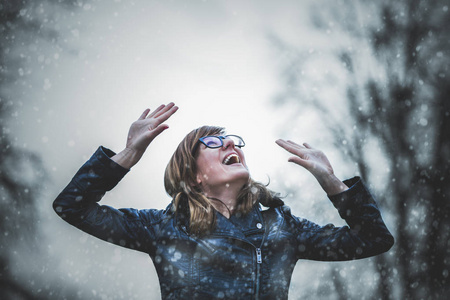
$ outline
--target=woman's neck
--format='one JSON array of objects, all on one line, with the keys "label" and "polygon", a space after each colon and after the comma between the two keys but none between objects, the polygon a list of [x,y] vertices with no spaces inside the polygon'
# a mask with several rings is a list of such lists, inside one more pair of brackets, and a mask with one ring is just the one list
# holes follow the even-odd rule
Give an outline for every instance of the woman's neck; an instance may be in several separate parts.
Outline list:
[{"label": "woman's neck", "polygon": [[233,213],[234,213],[235,207],[231,207],[228,205],[223,201],[217,198],[213,197],[208,197],[211,201],[212,206],[220,213],[227,218],[230,218]]},{"label": "woman's neck", "polygon": [[240,190],[231,188],[230,185],[224,189],[212,191],[204,192],[205,196],[211,200],[211,203],[215,209],[227,218],[230,218],[233,213],[235,212],[237,204],[237,198]]}]

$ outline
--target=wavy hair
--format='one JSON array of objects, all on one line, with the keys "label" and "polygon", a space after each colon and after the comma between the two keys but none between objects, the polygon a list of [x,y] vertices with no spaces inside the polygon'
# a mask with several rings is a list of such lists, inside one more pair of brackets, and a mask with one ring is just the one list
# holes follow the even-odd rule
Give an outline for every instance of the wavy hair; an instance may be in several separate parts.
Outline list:
[{"label": "wavy hair", "polygon": [[[197,168],[196,167],[196,160],[198,153],[199,138],[210,135],[225,135],[225,129],[221,127],[211,126],[203,126],[190,132],[180,143],[171,158],[165,170],[164,183],[166,192],[173,198],[172,206],[172,210],[177,213],[183,201],[187,201],[189,208],[189,231],[198,236],[203,236],[213,231],[216,225],[216,216],[214,207],[210,199],[205,196],[202,192],[196,181]],[[236,211],[243,214],[249,213],[254,204],[258,201],[265,206],[272,206],[273,202],[279,203],[280,201],[275,193],[266,188],[266,186],[249,178],[249,181],[243,187],[238,196]]]}]

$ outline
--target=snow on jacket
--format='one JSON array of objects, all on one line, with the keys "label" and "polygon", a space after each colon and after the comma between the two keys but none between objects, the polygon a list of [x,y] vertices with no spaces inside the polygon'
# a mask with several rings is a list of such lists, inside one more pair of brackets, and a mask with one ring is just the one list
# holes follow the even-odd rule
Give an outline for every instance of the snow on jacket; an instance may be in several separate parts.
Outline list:
[{"label": "snow on jacket", "polygon": [[289,208],[280,200],[278,206],[262,210],[260,204],[256,204],[250,213],[243,215],[235,214],[229,220],[216,211],[217,221],[215,230],[206,236],[199,238],[189,233],[189,219],[183,211],[188,212],[186,202],[176,215],[169,205],[165,210],[149,209],[117,209],[98,203],[106,192],[114,188],[128,171],[109,159],[115,153],[101,146],[80,169],[54,202],[53,206],[58,215],[74,226],[100,239],[128,248],[148,253],[154,264],[159,277],[162,299],[287,299],[293,269],[299,259],[326,261],[336,261],[358,259],[380,254],[390,249],[394,241],[383,221],[373,198],[360,179],[356,177],[345,182],[351,189],[329,198],[349,226],[337,227],[332,225],[320,226],[309,221],[292,215]]}]

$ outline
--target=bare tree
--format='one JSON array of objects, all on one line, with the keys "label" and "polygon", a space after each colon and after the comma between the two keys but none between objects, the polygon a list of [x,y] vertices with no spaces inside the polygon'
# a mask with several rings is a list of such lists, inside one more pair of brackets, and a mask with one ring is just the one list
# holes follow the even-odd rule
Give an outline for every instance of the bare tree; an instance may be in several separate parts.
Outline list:
[{"label": "bare tree", "polygon": [[[384,173],[386,185],[382,187],[381,205],[395,216],[395,232],[396,242],[394,256],[383,255],[377,257],[375,270],[379,275],[378,288],[370,293],[384,299],[444,299],[449,292],[450,283],[449,274],[450,261],[449,248],[450,137],[450,83],[450,43],[448,2],[440,0],[426,1],[413,0],[368,2],[362,1],[340,2],[329,9],[315,7],[312,13],[314,23],[318,29],[344,33],[354,46],[335,50],[335,56],[346,69],[347,83],[347,120],[331,118],[330,104],[323,96],[306,96],[302,87],[305,82],[301,75],[302,60],[293,55],[282,73],[287,89],[277,97],[277,103],[295,102],[301,105],[310,104],[322,114],[338,145],[358,164],[360,173],[369,183],[376,166],[369,159],[368,140],[375,140],[389,167],[389,172]],[[296,52],[281,39],[271,36],[280,51]],[[377,72],[366,72],[368,63],[373,59],[377,64]],[[363,56],[362,45],[368,45],[371,57]],[[337,288],[343,284],[334,276]]]},{"label": "bare tree", "polygon": [[34,286],[22,281],[28,270],[17,270],[14,261],[21,258],[16,255],[18,247],[30,249],[28,254],[38,260],[42,250],[42,237],[40,229],[39,211],[36,207],[43,186],[48,183],[44,165],[37,155],[16,144],[15,139],[11,134],[10,123],[11,116],[18,107],[18,103],[28,99],[13,97],[10,91],[19,87],[22,76],[26,76],[26,60],[15,51],[17,47],[27,47],[31,45],[38,39],[49,41],[59,38],[57,32],[51,28],[46,27],[42,19],[36,12],[42,4],[62,6],[73,8],[77,1],[58,1],[42,0],[38,1],[23,0],[19,1],[1,1],[0,6],[0,121],[1,128],[0,141],[0,290],[1,299],[69,299],[78,298],[74,288],[60,285],[56,282],[48,283],[35,277]]}]

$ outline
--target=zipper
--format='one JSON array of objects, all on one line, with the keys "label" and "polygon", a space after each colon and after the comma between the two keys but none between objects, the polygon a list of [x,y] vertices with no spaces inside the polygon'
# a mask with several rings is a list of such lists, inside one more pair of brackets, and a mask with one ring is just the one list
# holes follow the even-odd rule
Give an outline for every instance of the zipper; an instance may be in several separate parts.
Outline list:
[{"label": "zipper", "polygon": [[260,276],[261,270],[260,272],[262,261],[262,257],[261,250],[260,248],[256,248],[256,256],[257,260],[256,269],[256,286],[255,299],[257,300],[259,299],[260,287]]},{"label": "zipper", "polygon": [[[259,248],[256,248],[256,283],[255,300],[259,300],[260,298],[260,287],[261,275],[262,255],[261,247],[264,245],[264,241],[266,237],[267,231],[265,224],[264,225],[264,231],[260,246]],[[264,222],[264,220],[260,214],[260,216],[262,221]]]},{"label": "zipper", "polygon": [[261,250],[262,249],[258,248],[256,250],[257,259],[257,263],[260,264],[262,263],[262,259]]}]

